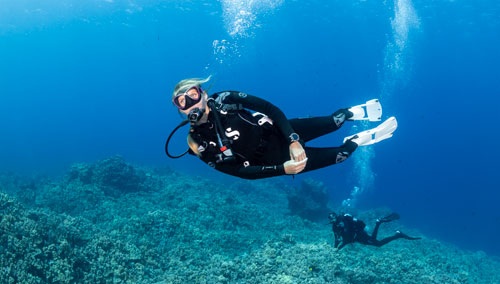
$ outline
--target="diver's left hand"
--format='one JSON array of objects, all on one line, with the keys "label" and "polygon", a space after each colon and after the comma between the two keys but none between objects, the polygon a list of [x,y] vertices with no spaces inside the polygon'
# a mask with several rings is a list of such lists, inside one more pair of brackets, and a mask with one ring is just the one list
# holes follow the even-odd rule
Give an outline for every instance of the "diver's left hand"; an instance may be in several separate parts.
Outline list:
[{"label": "diver's left hand", "polygon": [[302,146],[298,141],[294,141],[296,142],[292,142],[289,147],[290,153],[290,158],[296,162],[299,162],[305,160],[307,157],[305,151]]}]

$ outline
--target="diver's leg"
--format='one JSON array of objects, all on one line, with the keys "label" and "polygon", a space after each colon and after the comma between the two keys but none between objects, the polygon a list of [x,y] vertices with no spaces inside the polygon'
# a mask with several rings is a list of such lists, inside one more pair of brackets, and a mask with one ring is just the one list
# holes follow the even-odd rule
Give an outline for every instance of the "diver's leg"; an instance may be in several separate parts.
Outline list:
[{"label": "diver's leg", "polygon": [[387,216],[383,218],[379,219],[376,220],[376,224],[371,236],[375,241],[377,236],[379,227],[381,223],[390,222],[396,220],[400,218],[399,214],[398,214],[394,212]]},{"label": "diver's leg", "polygon": [[376,240],[377,235],[378,233],[379,227],[381,223],[381,221],[377,219],[377,221],[371,236],[372,239]]},{"label": "diver's leg", "polygon": [[363,231],[358,233],[355,238],[355,242],[357,242],[366,245],[373,245],[372,239],[363,229]]},{"label": "diver's leg", "polygon": [[385,238],[379,241],[375,239],[372,240],[374,244],[372,245],[379,247],[380,247],[392,241],[397,239],[402,238],[402,236],[398,234],[396,234],[390,237]]},{"label": "diver's leg", "polygon": [[345,109],[340,109],[331,115],[319,117],[304,118],[290,119],[289,121],[292,127],[304,142],[306,142],[337,130],[341,127],[346,119],[352,116],[352,113]]},{"label": "diver's leg", "polygon": [[379,247],[384,245],[392,241],[397,239],[402,238],[409,240],[418,240],[422,238],[416,237],[410,237],[407,235],[399,231],[397,231],[396,234],[390,237],[385,238],[379,241],[375,240],[377,239],[372,239],[372,242],[373,240],[375,246]]},{"label": "diver's leg", "polygon": [[348,140],[345,144],[339,147],[319,148],[305,147],[305,151],[308,159],[305,169],[301,173],[321,168],[342,162],[348,158],[355,150],[358,147],[356,143]]}]

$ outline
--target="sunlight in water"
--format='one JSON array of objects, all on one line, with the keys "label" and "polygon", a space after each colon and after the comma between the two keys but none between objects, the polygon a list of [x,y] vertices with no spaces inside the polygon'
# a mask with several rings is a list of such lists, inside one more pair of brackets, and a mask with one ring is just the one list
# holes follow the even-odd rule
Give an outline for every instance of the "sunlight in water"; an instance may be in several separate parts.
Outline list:
[{"label": "sunlight in water", "polygon": [[[392,36],[387,43],[381,80],[381,92],[380,96],[382,103],[387,102],[392,95],[397,84],[404,85],[409,78],[411,61],[409,57],[410,49],[410,44],[409,35],[412,30],[417,30],[420,26],[420,20],[414,8],[411,0],[394,0],[394,16],[391,21],[392,31]],[[354,156],[354,167],[353,172],[354,178],[357,184],[352,190],[350,198],[344,201],[344,206],[355,206],[357,197],[366,190],[372,188],[375,180],[375,174],[371,167],[371,161],[375,155],[374,148],[370,146],[358,148]],[[361,128],[354,126],[352,130],[353,134],[375,126],[364,121]]]},{"label": "sunlight in water", "polygon": [[231,64],[234,59],[242,56],[240,50],[241,44],[239,40],[253,37],[255,33],[255,29],[260,27],[259,16],[272,13],[274,9],[282,4],[284,0],[246,0],[221,0],[223,12],[224,23],[227,33],[231,39],[217,39],[212,42],[215,66],[210,64],[205,67],[206,70],[217,71],[212,69],[216,68],[221,65],[227,66]]},{"label": "sunlight in water", "polygon": [[[371,161],[375,156],[375,152],[372,146],[362,146],[358,148],[353,156],[354,162],[353,172],[356,184],[352,189],[350,198],[347,199],[342,202],[342,205],[346,207],[355,207],[359,196],[366,190],[372,188],[374,183],[375,178],[375,174],[371,167]],[[354,125],[351,130],[351,134],[359,133],[364,129],[373,128],[373,123],[366,121],[361,121],[361,127]]]},{"label": "sunlight in water", "polygon": [[224,17],[224,22],[228,34],[232,37],[249,37],[253,36],[254,29],[258,27],[257,16],[261,14],[272,12],[276,7],[280,6],[283,2],[282,0],[275,0],[277,1],[269,0],[222,0],[222,5]]},{"label": "sunlight in water", "polygon": [[412,0],[395,0],[394,5],[394,9],[395,15],[391,22],[392,28],[392,36],[387,43],[384,61],[384,67],[382,71],[382,97],[390,97],[394,91],[395,86],[398,84],[404,85],[410,77],[411,69],[411,60],[409,60],[411,49],[409,49],[410,45],[409,35],[412,30],[417,30],[420,26],[420,21],[411,1]]}]

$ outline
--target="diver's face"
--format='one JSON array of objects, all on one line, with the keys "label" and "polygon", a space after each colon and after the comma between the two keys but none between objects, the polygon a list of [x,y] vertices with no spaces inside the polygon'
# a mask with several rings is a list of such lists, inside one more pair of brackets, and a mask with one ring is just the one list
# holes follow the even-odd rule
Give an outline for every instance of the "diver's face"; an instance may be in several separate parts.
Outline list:
[{"label": "diver's face", "polygon": [[179,109],[183,110],[189,108],[196,103],[200,101],[202,92],[201,90],[202,89],[197,86],[193,86],[183,93],[178,95],[173,98],[173,102]]},{"label": "diver's face", "polygon": [[205,94],[200,87],[195,85],[191,87],[184,92],[177,95],[172,99],[173,104],[178,108],[181,113],[188,114],[192,110],[200,106],[200,101],[203,106],[202,97]]},{"label": "diver's face", "polygon": [[336,222],[337,220],[337,215],[335,214],[330,214],[328,217],[329,221],[332,222]]},{"label": "diver's face", "polygon": [[[198,94],[192,94],[194,97],[199,96],[197,97],[199,101],[199,102],[186,109],[180,109],[179,111],[187,116],[193,109],[197,108],[201,109],[206,108],[206,104],[207,96],[206,92],[201,93],[203,94],[196,93]],[[182,99],[185,99],[185,97],[183,98],[179,98],[179,104],[185,103],[185,101],[183,102],[181,102]],[[191,92],[191,90],[195,91],[195,89],[192,89],[187,92]],[[204,97],[204,99],[199,99],[201,98],[200,96]]]}]

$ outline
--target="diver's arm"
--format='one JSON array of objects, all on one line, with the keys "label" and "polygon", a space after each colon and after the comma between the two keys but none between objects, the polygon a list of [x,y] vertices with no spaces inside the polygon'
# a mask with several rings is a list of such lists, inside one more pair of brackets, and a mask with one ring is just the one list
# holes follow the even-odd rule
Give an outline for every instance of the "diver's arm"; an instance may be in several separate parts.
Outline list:
[{"label": "diver's arm", "polygon": [[191,136],[192,135],[188,135],[187,138],[187,142],[189,147],[188,152],[189,154],[194,155],[199,157],[200,155],[199,151],[198,150],[198,145]]},{"label": "diver's arm", "polygon": [[337,232],[334,231],[335,242],[334,247],[337,248],[338,248],[338,247],[340,243],[340,237]]},{"label": "diver's arm", "polygon": [[342,242],[338,248],[336,249],[340,250],[346,245],[348,244],[343,241]]},{"label": "diver's arm", "polygon": [[274,124],[278,127],[283,136],[290,140],[291,143],[290,135],[295,132],[291,126],[288,120],[283,112],[279,108],[267,101],[260,98],[243,93],[234,91],[230,91],[228,95],[220,94],[224,96],[221,101],[226,104],[241,104],[245,108],[263,113],[272,119]]},{"label": "diver's arm", "polygon": [[231,175],[246,179],[256,179],[265,178],[283,175],[285,174],[284,166],[283,164],[279,165],[267,166],[250,166],[246,167],[242,166],[232,163],[228,163],[224,164],[218,164],[214,167],[220,171]]}]

